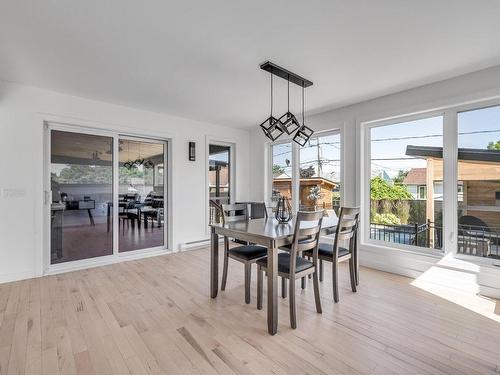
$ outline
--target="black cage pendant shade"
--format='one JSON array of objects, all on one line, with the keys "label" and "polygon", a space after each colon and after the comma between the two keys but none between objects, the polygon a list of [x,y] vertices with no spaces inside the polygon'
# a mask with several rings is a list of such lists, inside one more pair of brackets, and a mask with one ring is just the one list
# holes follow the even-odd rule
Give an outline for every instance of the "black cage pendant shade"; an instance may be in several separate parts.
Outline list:
[{"label": "black cage pendant shade", "polygon": [[290,135],[296,131],[300,126],[299,122],[294,114],[290,112],[290,81],[288,77],[287,81],[288,87],[288,108],[286,113],[282,115],[279,119],[281,128],[289,135]]},{"label": "black cage pendant shade", "polygon": [[313,134],[314,132],[313,130],[305,125],[304,104],[304,87],[302,87],[302,125],[298,130],[293,139],[293,141],[303,147],[308,141]]},{"label": "black cage pendant shade", "polygon": [[265,121],[260,124],[260,126],[266,136],[273,142],[279,138],[284,132],[282,128],[279,120],[273,116],[273,75],[271,72],[270,77],[270,104],[271,102],[270,111],[270,115]]}]

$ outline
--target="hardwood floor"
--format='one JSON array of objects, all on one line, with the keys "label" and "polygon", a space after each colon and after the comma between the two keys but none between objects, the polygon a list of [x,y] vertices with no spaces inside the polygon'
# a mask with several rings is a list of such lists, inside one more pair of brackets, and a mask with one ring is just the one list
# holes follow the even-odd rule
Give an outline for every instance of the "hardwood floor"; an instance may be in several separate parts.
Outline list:
[{"label": "hardwood floor", "polygon": [[500,372],[500,318],[494,310],[495,302],[475,296],[461,296],[470,303],[485,301],[493,305],[490,317],[485,316],[411,285],[411,279],[368,269],[361,268],[360,285],[357,295],[350,291],[347,267],[341,266],[340,304],[333,303],[329,266],[325,268],[325,280],[321,285],[323,314],[316,314],[311,282],[304,292],[298,288],[296,301],[298,324],[297,330],[290,329],[287,300],[280,297],[279,330],[276,336],[267,335],[265,310],[256,310],[256,276],[254,267],[252,278],[252,305],[244,304],[243,267],[235,262],[230,262],[227,290],[214,300],[210,300],[208,277],[209,257],[208,248],[24,281],[0,285],[0,374],[232,374],[302,374],[479,374]]}]

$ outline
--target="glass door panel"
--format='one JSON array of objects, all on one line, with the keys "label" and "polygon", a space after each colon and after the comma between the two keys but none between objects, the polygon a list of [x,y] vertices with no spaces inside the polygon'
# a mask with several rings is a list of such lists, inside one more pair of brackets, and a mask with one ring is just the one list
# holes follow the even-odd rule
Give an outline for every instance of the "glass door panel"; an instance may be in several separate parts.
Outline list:
[{"label": "glass door panel", "polygon": [[210,223],[219,222],[221,221],[220,212],[220,205],[230,203],[231,193],[230,180],[231,182],[230,169],[230,157],[231,147],[226,145],[210,144],[209,147],[209,169],[208,176],[210,208]]},{"label": "glass door panel", "polygon": [[112,210],[109,209],[113,194],[113,138],[104,136],[52,130],[51,135],[50,175],[52,193],[50,226],[51,230],[51,264],[90,258],[113,254]]},{"label": "glass door panel", "polygon": [[119,140],[119,197],[118,201],[119,247],[120,252],[164,246],[165,209],[164,205],[165,191],[164,181],[165,171],[165,143],[158,141],[123,138]]}]

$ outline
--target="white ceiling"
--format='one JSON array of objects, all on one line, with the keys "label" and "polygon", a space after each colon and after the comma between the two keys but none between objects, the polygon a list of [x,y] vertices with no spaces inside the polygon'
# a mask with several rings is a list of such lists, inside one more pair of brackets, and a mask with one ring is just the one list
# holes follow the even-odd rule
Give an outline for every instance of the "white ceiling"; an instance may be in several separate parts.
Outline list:
[{"label": "white ceiling", "polygon": [[[182,1],[92,0],[72,1],[50,0],[1,0],[0,5],[0,79],[23,83],[62,92],[226,125],[242,127],[254,126],[268,115],[268,75],[258,68],[259,63],[270,60],[314,81],[314,86],[306,90],[306,108],[314,112],[356,102],[500,64],[500,0],[424,0],[412,1],[396,0],[358,1],[336,0],[313,1],[295,0],[204,0]],[[278,113],[285,109],[286,82],[276,81]],[[300,92],[297,86],[292,92],[292,108],[298,112],[300,107]]]}]

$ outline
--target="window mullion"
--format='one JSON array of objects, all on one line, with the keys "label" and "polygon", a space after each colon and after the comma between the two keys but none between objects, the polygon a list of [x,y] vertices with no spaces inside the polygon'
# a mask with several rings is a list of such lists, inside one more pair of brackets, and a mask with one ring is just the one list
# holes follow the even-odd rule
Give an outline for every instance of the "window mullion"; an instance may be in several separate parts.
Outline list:
[{"label": "window mullion", "polygon": [[447,110],[444,115],[443,138],[443,218],[444,236],[443,240],[444,250],[446,254],[451,254],[455,255],[457,250],[457,230],[458,222],[457,217],[458,207],[458,195],[457,191],[458,179],[458,137],[457,114],[456,110]]}]

